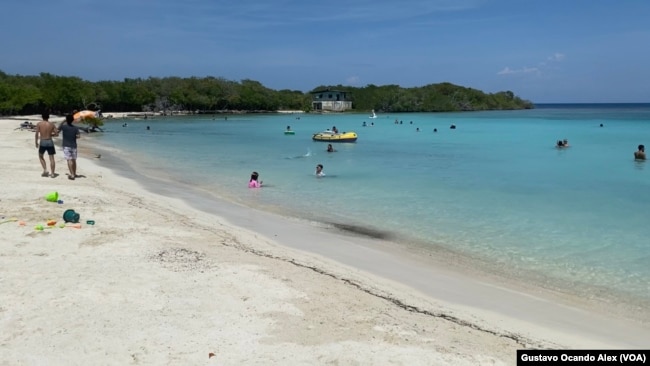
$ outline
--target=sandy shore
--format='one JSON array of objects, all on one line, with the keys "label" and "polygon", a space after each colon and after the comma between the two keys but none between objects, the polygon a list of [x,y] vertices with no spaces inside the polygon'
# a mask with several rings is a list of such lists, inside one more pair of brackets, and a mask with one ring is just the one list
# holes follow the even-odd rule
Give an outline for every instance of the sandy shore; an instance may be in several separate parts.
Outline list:
[{"label": "sandy shore", "polygon": [[[507,288],[446,269],[433,268],[414,259],[398,258],[372,240],[319,229],[305,224],[242,207],[233,208],[227,203],[208,211],[189,205],[178,192],[154,191],[109,169],[88,150],[78,160],[80,179],[66,180],[67,167],[59,147],[56,157],[58,178],[43,178],[31,132],[15,130],[20,120],[0,120],[0,151],[5,169],[0,172],[0,238],[0,365],[152,364],[195,365],[339,364],[344,365],[440,365],[515,364],[515,350],[525,348],[647,348],[650,336],[647,325],[608,317],[544,297]],[[64,210],[73,209],[81,215],[81,228],[34,229],[52,219],[61,223]],[[43,198],[49,191],[58,191],[62,204],[48,202]],[[80,147],[92,143],[82,135]]]}]

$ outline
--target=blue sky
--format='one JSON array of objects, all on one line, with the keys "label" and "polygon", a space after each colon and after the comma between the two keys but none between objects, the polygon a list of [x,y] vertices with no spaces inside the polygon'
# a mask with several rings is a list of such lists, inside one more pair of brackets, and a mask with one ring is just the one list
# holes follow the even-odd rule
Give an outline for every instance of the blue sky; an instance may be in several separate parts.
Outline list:
[{"label": "blue sky", "polygon": [[317,86],[342,84],[355,86],[396,84],[406,87],[448,82],[491,92],[507,90],[536,103],[561,102],[650,102],[650,1],[561,0],[403,0],[399,1],[369,0],[330,1],[296,0],[15,0],[3,2],[0,14],[0,70],[10,74],[33,75],[43,72],[84,78],[93,81],[155,76],[215,76],[231,80],[254,79],[271,88],[308,91]]}]

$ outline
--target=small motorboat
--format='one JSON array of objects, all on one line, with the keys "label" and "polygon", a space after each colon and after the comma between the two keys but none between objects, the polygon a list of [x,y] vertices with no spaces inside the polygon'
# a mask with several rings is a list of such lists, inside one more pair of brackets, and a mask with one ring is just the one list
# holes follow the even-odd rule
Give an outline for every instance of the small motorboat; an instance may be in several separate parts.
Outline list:
[{"label": "small motorboat", "polygon": [[316,133],[311,138],[316,141],[339,142],[356,142],[357,138],[357,134],[354,132],[350,132],[336,133],[330,130]]},{"label": "small motorboat", "polygon": [[288,135],[295,135],[295,131],[291,130],[287,130],[283,132],[285,133],[283,134]]}]

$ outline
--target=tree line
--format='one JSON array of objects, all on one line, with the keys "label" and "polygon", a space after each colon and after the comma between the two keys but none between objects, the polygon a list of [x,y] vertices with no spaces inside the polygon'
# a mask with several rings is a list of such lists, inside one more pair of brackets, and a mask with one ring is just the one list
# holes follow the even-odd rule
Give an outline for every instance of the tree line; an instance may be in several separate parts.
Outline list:
[{"label": "tree line", "polygon": [[[263,111],[294,110],[311,111],[311,93],[294,90],[273,90],[256,81],[247,79],[238,82],[214,77],[171,77],[127,78],[121,81],[104,81],[90,82],[74,76],[61,76],[44,73],[32,76],[10,75],[0,71],[0,115],[39,114],[46,110],[58,114],[64,114],[74,110],[90,109],[116,112],[139,111],[147,112],[186,111],[209,113],[221,111]],[[516,96],[510,91],[489,93],[448,83],[441,83],[411,88],[403,88],[397,85],[354,87],[338,85],[316,87],[311,91],[330,90],[347,91],[351,97],[354,109],[367,111],[374,109],[379,112],[423,112],[491,110],[534,108],[533,104]]]}]

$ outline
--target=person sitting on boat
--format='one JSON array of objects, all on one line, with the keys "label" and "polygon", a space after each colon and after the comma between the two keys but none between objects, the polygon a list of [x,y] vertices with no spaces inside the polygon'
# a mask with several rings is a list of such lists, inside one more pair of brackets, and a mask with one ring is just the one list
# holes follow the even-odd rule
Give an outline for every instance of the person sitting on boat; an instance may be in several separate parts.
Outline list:
[{"label": "person sitting on boat", "polygon": [[254,172],[256,171],[252,172],[251,177],[249,181],[248,186],[250,188],[261,188],[262,186],[262,181],[257,179],[259,178],[259,176],[258,172]]},{"label": "person sitting on boat", "polygon": [[634,154],[635,160],[646,160],[646,157],[644,145],[643,146],[642,144],[638,146],[638,152],[637,150]]},{"label": "person sitting on boat", "polygon": [[334,150],[332,144],[328,144],[327,148],[327,152],[334,152],[337,150]]},{"label": "person sitting on boat", "polygon": [[334,127],[333,125],[332,130],[335,134],[339,133],[338,129],[337,129],[335,125]]},{"label": "person sitting on boat", "polygon": [[287,126],[286,131],[291,131],[291,127],[289,126]]},{"label": "person sitting on boat", "polygon": [[323,171],[323,166],[322,164],[318,164],[316,167],[315,175],[318,177],[322,177],[326,175],[325,174]]}]

